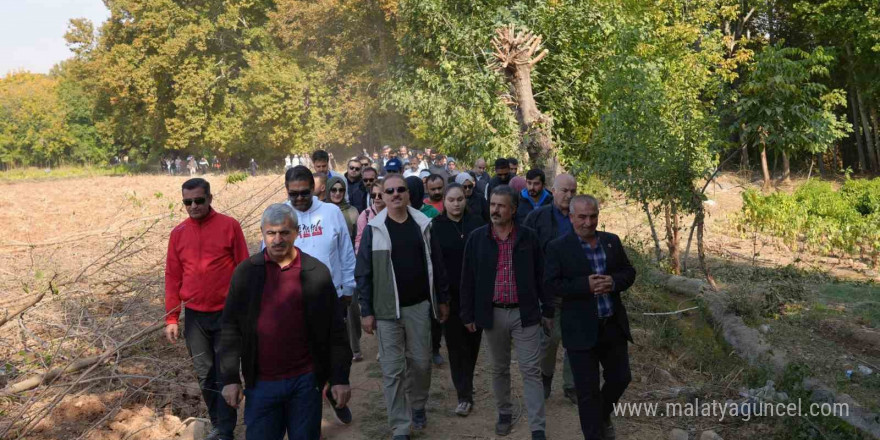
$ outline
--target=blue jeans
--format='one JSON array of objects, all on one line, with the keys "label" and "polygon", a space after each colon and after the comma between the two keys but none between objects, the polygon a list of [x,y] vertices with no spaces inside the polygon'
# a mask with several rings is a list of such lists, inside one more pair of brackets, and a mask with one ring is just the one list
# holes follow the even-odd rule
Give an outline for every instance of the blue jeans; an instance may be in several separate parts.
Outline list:
[{"label": "blue jeans", "polygon": [[246,427],[246,435],[248,439],[281,440],[286,432],[289,440],[320,440],[322,409],[321,393],[317,386],[314,373],[308,373],[302,375],[277,381],[257,381],[255,386],[244,391],[246,397],[244,420]]}]

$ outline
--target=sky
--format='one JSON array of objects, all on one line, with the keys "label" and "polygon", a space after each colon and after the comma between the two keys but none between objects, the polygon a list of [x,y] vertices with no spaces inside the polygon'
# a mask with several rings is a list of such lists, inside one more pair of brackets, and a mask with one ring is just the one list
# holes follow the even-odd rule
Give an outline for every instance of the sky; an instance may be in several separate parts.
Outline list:
[{"label": "sky", "polygon": [[63,36],[66,31],[69,19],[83,17],[92,20],[96,28],[110,15],[102,0],[0,0],[0,77],[14,70],[25,70],[37,73],[48,73],[56,63],[72,56],[66,45]]}]

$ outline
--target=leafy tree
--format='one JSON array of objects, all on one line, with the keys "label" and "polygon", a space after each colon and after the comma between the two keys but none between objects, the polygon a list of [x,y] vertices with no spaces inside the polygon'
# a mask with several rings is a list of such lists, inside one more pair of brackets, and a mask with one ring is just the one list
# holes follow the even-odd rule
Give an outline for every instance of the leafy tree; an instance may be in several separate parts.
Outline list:
[{"label": "leafy tree", "polygon": [[0,79],[0,162],[6,166],[28,165],[33,164],[46,165],[55,164],[61,158],[72,141],[65,124],[65,116],[59,105],[57,96],[58,80],[47,75],[20,72],[10,74]]}]

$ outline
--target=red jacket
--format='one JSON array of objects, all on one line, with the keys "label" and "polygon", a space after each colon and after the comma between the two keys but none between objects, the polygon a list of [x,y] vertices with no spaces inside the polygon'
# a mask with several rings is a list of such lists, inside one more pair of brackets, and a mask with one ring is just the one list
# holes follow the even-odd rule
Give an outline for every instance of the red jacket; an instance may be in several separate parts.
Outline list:
[{"label": "red jacket", "polygon": [[201,312],[214,312],[223,310],[233,271],[238,264],[249,257],[247,245],[240,224],[233,218],[216,212],[212,209],[207,217],[199,221],[188,218],[171,231],[166,261],[165,288],[166,324],[176,324],[179,320],[181,301],[187,301],[185,307]]}]

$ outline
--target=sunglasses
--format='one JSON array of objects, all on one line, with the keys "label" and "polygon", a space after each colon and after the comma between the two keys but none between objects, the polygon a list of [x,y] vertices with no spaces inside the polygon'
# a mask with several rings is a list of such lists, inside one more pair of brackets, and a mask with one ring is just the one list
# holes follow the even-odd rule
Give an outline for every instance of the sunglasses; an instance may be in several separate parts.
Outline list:
[{"label": "sunglasses", "polygon": [[370,195],[371,199],[377,199],[381,198],[381,193],[373,193]]},{"label": "sunglasses", "polygon": [[396,192],[395,191],[399,194],[402,194],[407,192],[408,190],[406,186],[398,186],[400,187],[392,188],[385,188],[384,193],[388,195],[392,195]]},{"label": "sunglasses", "polygon": [[290,191],[289,190],[288,195],[290,199],[303,198],[311,197],[313,191],[309,190],[304,190],[302,191]]},{"label": "sunglasses", "polygon": [[474,185],[463,185],[462,187],[467,190],[473,189],[474,187]]},{"label": "sunglasses", "polygon": [[205,204],[207,200],[206,197],[196,197],[198,198],[190,199],[183,199],[182,201],[185,206],[190,206],[194,203],[197,205],[201,205]]},{"label": "sunglasses", "polygon": [[349,169],[349,170],[354,171],[360,171],[361,169],[361,167],[354,167],[350,166]]},{"label": "sunglasses", "polygon": [[330,191],[330,193],[344,193],[345,191],[345,189],[343,188],[331,188]]},{"label": "sunglasses", "polygon": [[375,182],[376,179],[374,178],[365,178],[363,179],[362,179],[365,184],[367,184]]}]

